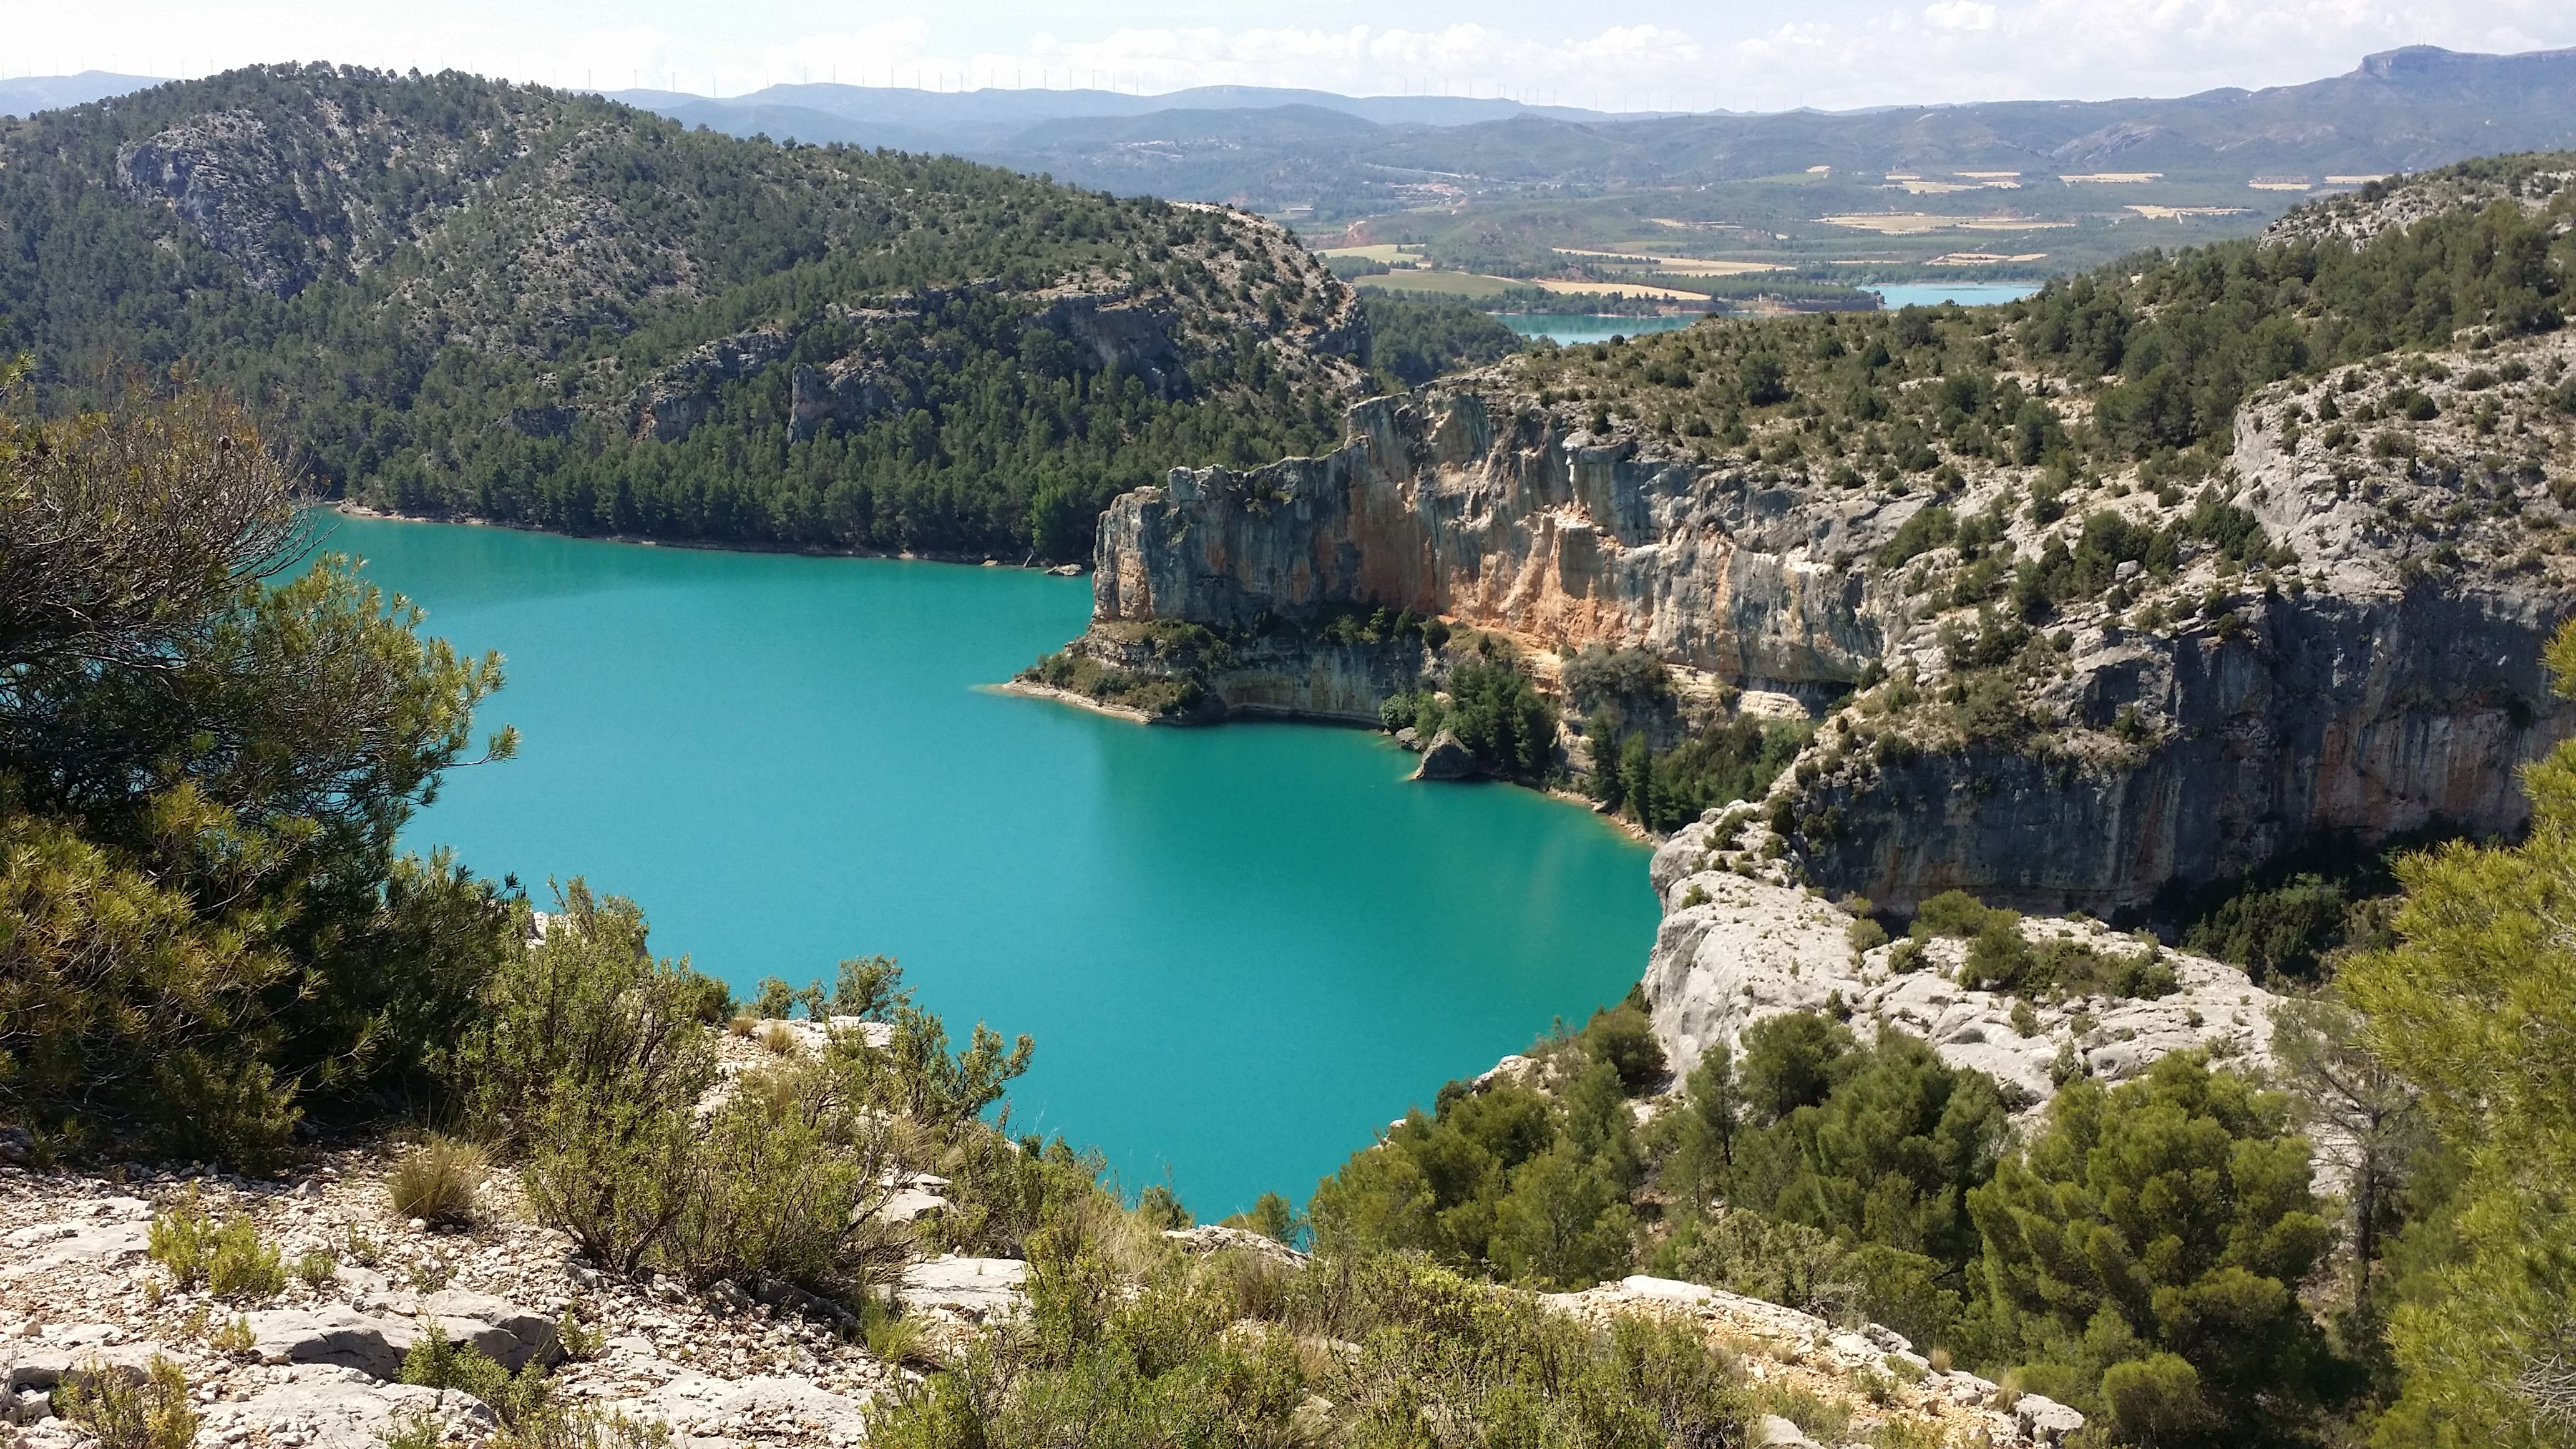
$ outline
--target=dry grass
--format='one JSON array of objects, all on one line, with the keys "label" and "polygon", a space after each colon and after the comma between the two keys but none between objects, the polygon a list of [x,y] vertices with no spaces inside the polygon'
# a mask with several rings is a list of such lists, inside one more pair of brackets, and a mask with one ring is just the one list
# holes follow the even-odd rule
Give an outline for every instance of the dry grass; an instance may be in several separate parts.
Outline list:
[{"label": "dry grass", "polygon": [[397,1216],[439,1224],[470,1225],[480,1219],[479,1189],[488,1167],[483,1152],[474,1145],[434,1133],[399,1162],[386,1181],[389,1198]]},{"label": "dry grass", "polygon": [[799,1035],[784,1022],[772,1021],[760,1038],[761,1045],[774,1055],[785,1057],[795,1053],[799,1046]]}]

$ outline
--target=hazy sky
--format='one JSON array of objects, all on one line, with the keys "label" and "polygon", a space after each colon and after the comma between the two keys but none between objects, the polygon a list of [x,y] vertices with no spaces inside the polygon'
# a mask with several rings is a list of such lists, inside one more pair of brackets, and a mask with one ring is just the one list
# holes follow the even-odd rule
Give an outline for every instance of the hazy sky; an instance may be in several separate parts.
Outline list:
[{"label": "hazy sky", "polygon": [[1316,0],[1300,5],[1123,0],[1085,5],[1015,0],[952,0],[938,4],[764,0],[757,4],[670,0],[224,0],[0,0],[0,71],[13,76],[94,69],[187,76],[255,61],[324,59],[396,68],[446,68],[603,89],[642,84],[724,95],[795,79],[934,85],[1098,85],[1139,92],[1225,82],[1315,87],[1359,94],[1470,93],[1620,109],[1773,109],[1996,99],[2178,94],[2223,85],[2259,87],[2344,72],[2364,53],[2418,42],[2486,52],[2576,46],[2576,3],[2560,0],[1764,0],[1654,4],[1508,0]]}]

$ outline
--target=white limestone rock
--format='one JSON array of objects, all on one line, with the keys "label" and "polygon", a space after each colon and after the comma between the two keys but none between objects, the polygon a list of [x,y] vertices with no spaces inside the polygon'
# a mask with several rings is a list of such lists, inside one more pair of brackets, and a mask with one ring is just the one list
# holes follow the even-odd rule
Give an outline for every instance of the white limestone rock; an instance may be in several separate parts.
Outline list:
[{"label": "white limestone rock", "polygon": [[[2164,948],[2161,959],[2176,974],[2177,991],[2155,1000],[2094,997],[2037,1005],[2017,1027],[2010,994],[1961,988],[1951,978],[1966,955],[1966,942],[1935,939],[1915,970],[1897,972],[1891,945],[1858,956],[1851,947],[1849,915],[1805,890],[1712,867],[1712,845],[1722,833],[1731,848],[1742,819],[1713,815],[1684,829],[1657,851],[1650,874],[1667,908],[1643,984],[1657,1033],[1678,1082],[1718,1043],[1735,1049],[1744,1028],[1765,1017],[1795,1011],[1837,1010],[1865,1038],[1888,1026],[1920,1036],[1950,1065],[1994,1076],[2017,1113],[2029,1114],[2051,1098],[2067,1065],[2111,1083],[2142,1075],[2162,1055],[2205,1048],[2219,1064],[2256,1070],[2268,1067],[2273,998],[2235,967]],[[2139,953],[2146,945],[2089,920],[2024,918],[2022,932],[2037,947],[2059,938],[2080,940],[2107,954]]]},{"label": "white limestone rock", "polygon": [[438,1420],[451,1436],[481,1438],[499,1427],[491,1410],[468,1395],[411,1385],[380,1383],[358,1370],[324,1365],[303,1365],[284,1371],[277,1380],[246,1399],[219,1402],[205,1409],[200,1439],[217,1444],[257,1440],[309,1449],[378,1449],[384,1432],[401,1422],[425,1415]]},{"label": "white limestone rock", "polygon": [[666,1423],[678,1434],[739,1440],[748,1433],[818,1437],[830,1443],[856,1443],[863,1439],[869,1394],[843,1395],[826,1391],[803,1379],[770,1375],[728,1380],[689,1370],[679,1370],[657,1389],[626,1407],[631,1415]]},{"label": "white limestone rock", "polygon": [[2032,1444],[2046,1446],[2060,1445],[2085,1425],[2084,1415],[2072,1408],[2042,1396],[2025,1394],[2014,1404],[2013,1415],[2025,1438]]},{"label": "white limestone rock", "polygon": [[906,1267],[897,1292],[905,1312],[954,1318],[979,1323],[991,1318],[1016,1314],[1024,1302],[1023,1290],[1028,1264],[1020,1260],[943,1255]]}]

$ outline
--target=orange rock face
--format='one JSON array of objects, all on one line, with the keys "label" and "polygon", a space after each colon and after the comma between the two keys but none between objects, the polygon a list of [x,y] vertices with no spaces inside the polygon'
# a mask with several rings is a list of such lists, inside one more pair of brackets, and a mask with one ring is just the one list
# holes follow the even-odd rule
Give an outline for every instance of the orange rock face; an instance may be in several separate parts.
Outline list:
[{"label": "orange rock face", "polygon": [[1631,442],[1602,443],[1505,413],[1478,392],[1454,392],[1424,404],[1382,398],[1352,409],[1346,446],[1322,458],[1286,460],[1247,472],[1178,469],[1164,486],[1119,497],[1101,521],[1095,620],[1179,619],[1225,629],[1265,613],[1294,616],[1340,605],[1408,609],[1553,645],[1640,645],[1674,662],[1726,676],[1784,685],[1850,683],[1881,649],[1876,626],[1861,615],[1858,574],[1748,545],[1727,520],[1747,507],[1747,490],[1712,482],[1687,463],[1641,458]]}]

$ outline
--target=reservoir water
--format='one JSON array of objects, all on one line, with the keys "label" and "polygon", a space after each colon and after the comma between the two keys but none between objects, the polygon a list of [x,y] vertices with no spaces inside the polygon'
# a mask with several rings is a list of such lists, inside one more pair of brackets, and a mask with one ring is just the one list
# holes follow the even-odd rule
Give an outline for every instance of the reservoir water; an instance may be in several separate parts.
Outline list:
[{"label": "reservoir water", "polygon": [[1664,316],[1618,316],[1579,314],[1496,314],[1496,319],[1524,337],[1552,339],[1563,346],[1607,341],[1613,335],[1631,337],[1683,329],[1700,320],[1700,314]]},{"label": "reservoir water", "polygon": [[1877,292],[1885,309],[1894,310],[1910,305],[1935,306],[1952,300],[1963,306],[2000,305],[2035,294],[2041,288],[2039,283],[2002,282],[1996,283],[1936,283],[1880,284],[1866,289]]},{"label": "reservoir water", "polygon": [[509,686],[483,708],[481,726],[515,723],[525,738],[517,760],[457,771],[406,834],[413,849],[449,843],[478,871],[532,883],[575,874],[644,905],[659,953],[684,954],[746,995],[761,976],[829,980],[840,957],[888,952],[959,1038],[974,1021],[1037,1038],[1034,1068],[1014,1089],[1014,1125],[1100,1146],[1129,1192],[1166,1178],[1204,1221],[1276,1188],[1301,1205],[1317,1179],[1409,1105],[1623,993],[1642,971],[1657,919],[1642,848],[1580,808],[1507,786],[1407,785],[1411,758],[1373,733],[1280,723],[1154,729],[982,688],[1081,631],[1090,583],[1017,570],[640,547],[484,528],[338,519],[325,546],[364,557],[368,576],[428,610],[427,632],[505,654]]}]

